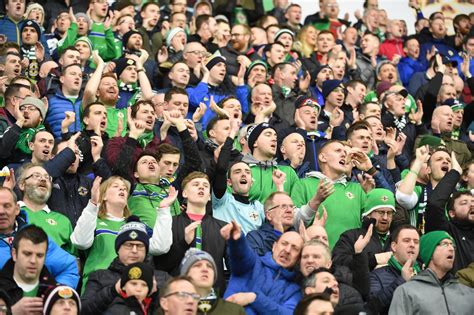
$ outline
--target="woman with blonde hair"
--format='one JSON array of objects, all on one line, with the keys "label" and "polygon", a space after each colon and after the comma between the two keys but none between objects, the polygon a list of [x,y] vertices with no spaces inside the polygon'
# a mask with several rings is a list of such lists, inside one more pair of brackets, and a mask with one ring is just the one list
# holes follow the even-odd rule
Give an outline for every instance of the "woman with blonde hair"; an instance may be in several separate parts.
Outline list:
[{"label": "woman with blonde hair", "polygon": [[297,41],[294,45],[295,50],[299,52],[303,58],[309,58],[315,50],[318,31],[313,25],[306,25],[301,28],[296,37]]},{"label": "woman with blonde hair", "polygon": [[[83,287],[87,283],[88,275],[92,272],[99,269],[107,269],[117,255],[115,248],[115,240],[120,229],[125,223],[131,212],[128,207],[127,202],[131,186],[130,182],[119,176],[112,176],[101,184],[101,178],[97,177],[94,181],[91,192],[91,199],[79,218],[76,226],[71,236],[71,241],[75,247],[86,252],[86,261],[83,270]],[[158,255],[167,253],[171,247],[172,241],[172,234],[171,230],[172,220],[169,206],[173,203],[177,196],[177,192],[174,188],[170,190],[168,197],[164,199],[160,204],[160,208],[157,208],[157,216],[150,243],[149,253],[153,255]],[[147,227],[147,233],[151,235],[151,229]]]}]

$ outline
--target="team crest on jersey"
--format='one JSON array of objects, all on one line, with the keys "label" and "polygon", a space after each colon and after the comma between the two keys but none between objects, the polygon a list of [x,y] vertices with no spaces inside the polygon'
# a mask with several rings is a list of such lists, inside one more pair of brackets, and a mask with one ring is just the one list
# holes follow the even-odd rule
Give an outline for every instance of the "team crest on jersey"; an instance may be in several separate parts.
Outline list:
[{"label": "team crest on jersey", "polygon": [[140,279],[142,272],[140,268],[138,267],[132,267],[129,271],[129,273],[128,274],[130,279],[133,280]]},{"label": "team crest on jersey", "polygon": [[78,189],[78,191],[79,195],[84,196],[86,196],[88,192],[88,189],[86,187],[80,186]]},{"label": "team crest on jersey", "polygon": [[57,222],[53,219],[49,218],[51,219],[47,219],[46,222],[51,225],[57,225]]},{"label": "team crest on jersey", "polygon": [[257,222],[259,217],[258,213],[254,212],[251,212],[249,215],[249,216],[253,221]]},{"label": "team crest on jersey", "polygon": [[135,239],[139,236],[138,235],[135,231],[131,231],[133,232],[130,232],[129,236],[131,239]]},{"label": "team crest on jersey", "polygon": [[346,192],[346,194],[347,198],[352,199],[354,198],[354,194],[351,192]]}]

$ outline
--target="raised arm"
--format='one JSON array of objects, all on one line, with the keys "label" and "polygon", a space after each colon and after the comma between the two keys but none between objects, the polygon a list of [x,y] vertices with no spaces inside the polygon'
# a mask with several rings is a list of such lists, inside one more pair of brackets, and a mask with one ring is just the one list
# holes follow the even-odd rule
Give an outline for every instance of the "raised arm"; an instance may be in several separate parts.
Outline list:
[{"label": "raised arm", "polygon": [[98,206],[99,196],[99,189],[101,181],[101,177],[96,177],[96,179],[94,180],[91,192],[91,199],[79,218],[72,234],[70,238],[73,245],[77,248],[83,250],[87,249],[91,247],[94,241],[94,235],[97,224],[97,216],[99,208]]},{"label": "raised arm", "polygon": [[88,81],[85,88],[81,105],[83,109],[89,104],[96,100],[96,93],[99,86],[102,75],[105,68],[105,64],[102,58],[101,58],[95,49],[92,53],[92,60],[96,65],[96,69]]}]

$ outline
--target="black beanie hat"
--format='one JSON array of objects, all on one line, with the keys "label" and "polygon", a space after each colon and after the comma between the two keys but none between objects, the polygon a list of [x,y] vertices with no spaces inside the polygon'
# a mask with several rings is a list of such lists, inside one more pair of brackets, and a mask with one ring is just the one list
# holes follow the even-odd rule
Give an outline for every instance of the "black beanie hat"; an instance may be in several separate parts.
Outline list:
[{"label": "black beanie hat", "polygon": [[142,34],[136,30],[131,30],[129,31],[123,35],[122,40],[123,45],[124,49],[126,48],[129,38],[134,34],[138,34],[143,38]]},{"label": "black beanie hat", "polygon": [[73,299],[76,303],[79,315],[81,312],[81,300],[77,292],[72,288],[68,286],[62,285],[57,285],[59,286],[54,286],[49,289],[46,293],[44,300],[43,307],[43,315],[49,315],[55,303],[60,299]]},{"label": "black beanie hat", "polygon": [[257,125],[249,128],[247,132],[247,142],[250,149],[253,154],[254,149],[254,145],[260,135],[264,130],[269,128],[274,130],[276,132],[275,128],[271,126],[267,123],[261,123]]},{"label": "black beanie hat", "polygon": [[117,77],[120,77],[121,74],[127,66],[132,65],[136,65],[135,61],[133,59],[122,57],[124,58],[120,58],[113,61],[116,65],[115,70],[116,75],[117,73]]},{"label": "black beanie hat", "polygon": [[32,20],[27,20],[25,21],[24,21],[21,27],[20,33],[22,33],[25,27],[30,27],[34,28],[37,33],[38,37],[38,41],[40,41],[41,33],[41,29],[39,25],[36,21]]},{"label": "black beanie hat", "polygon": [[120,228],[115,241],[115,249],[118,254],[119,248],[120,250],[121,245],[127,241],[139,241],[145,244],[146,252],[148,254],[149,244],[149,236],[147,232],[147,228],[145,224],[141,222],[137,216],[132,215],[128,218],[126,223]]},{"label": "black beanie hat", "polygon": [[121,276],[121,281],[120,286],[123,288],[129,280],[142,280],[146,282],[148,288],[148,292],[147,297],[151,294],[153,287],[153,276],[154,278],[153,268],[149,265],[145,263],[141,262],[137,262],[127,266],[123,272]]}]

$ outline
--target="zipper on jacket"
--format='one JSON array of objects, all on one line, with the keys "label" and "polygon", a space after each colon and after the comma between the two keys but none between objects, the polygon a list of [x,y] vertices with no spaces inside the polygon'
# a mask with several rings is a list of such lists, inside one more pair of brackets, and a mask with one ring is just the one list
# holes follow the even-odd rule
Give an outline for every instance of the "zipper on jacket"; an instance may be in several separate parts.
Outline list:
[{"label": "zipper on jacket", "polygon": [[444,286],[445,285],[441,285],[442,294],[444,299],[447,311],[447,314],[450,315],[449,307],[445,293]]}]

